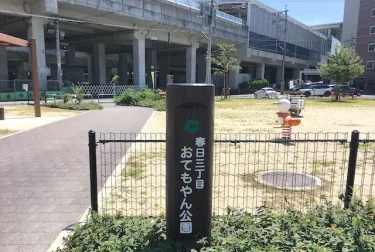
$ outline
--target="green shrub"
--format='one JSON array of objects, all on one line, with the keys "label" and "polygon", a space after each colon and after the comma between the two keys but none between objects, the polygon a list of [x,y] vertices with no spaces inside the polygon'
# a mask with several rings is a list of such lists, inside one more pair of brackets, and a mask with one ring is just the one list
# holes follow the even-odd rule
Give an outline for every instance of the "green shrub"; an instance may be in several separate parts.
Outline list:
[{"label": "green shrub", "polygon": [[76,96],[76,99],[78,102],[80,104],[84,98],[84,91],[82,87],[73,87],[72,85],[72,89]]},{"label": "green shrub", "polygon": [[159,94],[148,89],[143,90],[139,92],[135,92],[129,89],[130,90],[127,90],[119,96],[115,97],[114,100],[115,104],[119,105],[140,106],[152,107],[159,111],[165,111],[166,109],[165,100],[161,98]]},{"label": "green shrub", "polygon": [[87,102],[77,103],[69,102],[65,103],[64,101],[59,101],[61,102],[57,102],[47,103],[42,106],[53,108],[56,108],[70,110],[98,110],[103,108],[104,107],[100,104],[96,102]]},{"label": "green shrub", "polygon": [[71,94],[67,93],[65,93],[63,99],[64,103],[65,103],[69,102],[71,98]]},{"label": "green shrub", "polygon": [[119,75],[114,75],[111,80],[111,84],[115,85],[119,85],[120,81],[120,79]]},{"label": "green shrub", "polygon": [[114,100],[115,104],[118,105],[120,104],[134,106],[138,104],[138,99],[139,99],[136,93],[129,89],[120,95],[115,97]]},{"label": "green shrub", "polygon": [[[373,201],[366,204],[358,201],[345,211],[341,206],[329,204],[317,207],[305,212],[290,209],[277,213],[266,207],[259,208],[256,215],[229,209],[227,216],[214,216],[212,224],[212,243],[210,248],[204,248],[200,251],[219,251],[225,252],[236,251],[301,252],[308,251],[315,252],[374,251],[375,245],[375,205]],[[166,228],[164,218],[124,217],[120,215],[112,217],[106,215],[102,216],[94,214],[85,224],[75,226],[73,234],[64,239],[64,248],[56,250],[60,252],[79,251],[175,251],[189,251],[166,239]],[[205,245],[204,239],[200,243]]]},{"label": "green shrub", "polygon": [[255,92],[256,91],[269,86],[269,84],[268,80],[264,79],[255,79],[257,80],[253,80],[250,85],[250,89]]}]

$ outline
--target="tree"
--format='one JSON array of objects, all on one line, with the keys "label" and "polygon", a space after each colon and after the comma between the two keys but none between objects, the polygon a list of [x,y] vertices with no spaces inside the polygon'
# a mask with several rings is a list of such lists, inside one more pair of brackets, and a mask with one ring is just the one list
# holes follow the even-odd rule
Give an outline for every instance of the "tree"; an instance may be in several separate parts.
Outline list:
[{"label": "tree", "polygon": [[330,52],[327,53],[327,63],[322,62],[318,63],[318,70],[322,78],[330,80],[334,80],[337,84],[335,91],[335,100],[337,101],[340,95],[339,93],[341,85],[350,81],[356,78],[364,73],[365,69],[362,63],[361,59],[352,48],[340,47],[336,46],[334,53]]},{"label": "tree", "polygon": [[219,44],[218,46],[218,50],[217,55],[213,56],[212,61],[214,65],[213,69],[215,75],[223,75],[224,77],[224,95],[225,99],[228,97],[229,93],[229,71],[233,70],[237,70],[241,69],[241,67],[237,65],[237,59],[235,58],[236,50],[235,45],[233,44]]}]

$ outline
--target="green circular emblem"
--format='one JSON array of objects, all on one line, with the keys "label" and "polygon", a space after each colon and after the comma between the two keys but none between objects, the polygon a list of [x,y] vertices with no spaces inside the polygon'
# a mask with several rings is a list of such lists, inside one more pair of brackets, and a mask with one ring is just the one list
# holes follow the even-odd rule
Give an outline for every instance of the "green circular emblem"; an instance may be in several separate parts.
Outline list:
[{"label": "green circular emblem", "polygon": [[199,121],[195,119],[190,119],[186,122],[185,127],[185,129],[188,133],[193,134],[197,133],[199,130]]}]

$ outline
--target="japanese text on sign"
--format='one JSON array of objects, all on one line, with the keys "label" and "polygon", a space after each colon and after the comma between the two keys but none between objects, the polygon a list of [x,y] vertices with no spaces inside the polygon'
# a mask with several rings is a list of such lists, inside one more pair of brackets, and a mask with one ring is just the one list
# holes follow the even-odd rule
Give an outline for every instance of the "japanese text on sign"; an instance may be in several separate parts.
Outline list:
[{"label": "japanese text on sign", "polygon": [[[182,183],[180,192],[183,196],[182,201],[180,207],[180,234],[192,234],[192,219],[193,215],[190,211],[192,207],[192,203],[189,203],[189,198],[188,196],[192,194],[194,186],[198,190],[204,188],[204,180],[202,176],[206,169],[204,160],[205,156],[205,138],[199,137],[195,139],[195,149],[185,146],[181,149],[181,159],[180,163],[183,164],[183,171],[180,176]],[[196,175],[195,186],[190,172],[191,172],[193,167],[194,167],[193,173]],[[195,164],[193,163],[193,159],[195,159]]]}]

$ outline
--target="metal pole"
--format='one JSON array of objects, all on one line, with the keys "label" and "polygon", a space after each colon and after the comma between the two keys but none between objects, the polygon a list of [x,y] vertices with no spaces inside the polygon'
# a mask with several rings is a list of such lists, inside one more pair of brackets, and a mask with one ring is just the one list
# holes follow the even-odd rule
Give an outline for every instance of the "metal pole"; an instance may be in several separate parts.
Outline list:
[{"label": "metal pole", "polygon": [[170,75],[170,37],[171,33],[169,31],[168,33],[168,47],[167,62],[167,75]]},{"label": "metal pole", "polygon": [[59,88],[63,87],[62,86],[62,77],[61,60],[60,42],[60,33],[59,24],[59,20],[55,20],[55,24],[56,42],[56,52],[57,70],[57,80]]},{"label": "metal pole", "polygon": [[211,78],[211,64],[212,38],[212,24],[213,16],[214,4],[214,0],[211,0],[210,11],[208,18],[209,32],[208,41],[208,45],[206,63],[206,81],[205,79],[206,84],[210,84],[212,83]]},{"label": "metal pole", "polygon": [[91,207],[94,212],[98,212],[98,203],[97,182],[97,168],[96,147],[96,135],[95,131],[91,130],[88,132],[89,138],[89,152],[90,172],[90,187],[91,203]]},{"label": "metal pole", "polygon": [[40,100],[39,88],[38,77],[38,67],[36,49],[36,39],[31,39],[30,43],[31,59],[31,63],[32,83],[33,87],[34,105],[34,109],[35,117],[41,117]]},{"label": "metal pole", "polygon": [[282,69],[282,73],[281,90],[281,94],[284,94],[285,90],[285,67],[286,49],[287,31],[288,14],[287,5],[285,6],[285,10],[284,33],[284,41],[283,52]]},{"label": "metal pole", "polygon": [[348,169],[346,187],[344,202],[344,208],[347,209],[350,207],[350,203],[353,195],[354,184],[357,159],[359,143],[359,132],[356,130],[352,131],[350,146],[350,152],[348,165]]}]

